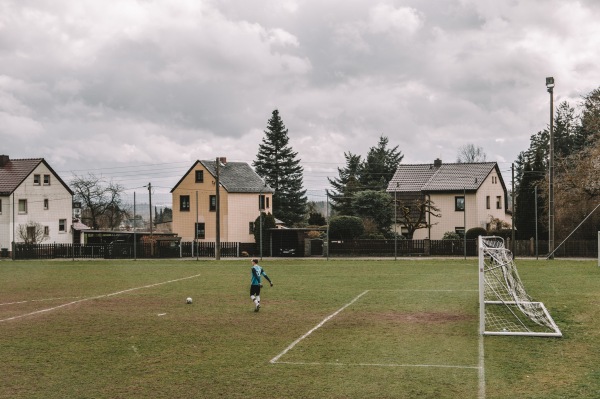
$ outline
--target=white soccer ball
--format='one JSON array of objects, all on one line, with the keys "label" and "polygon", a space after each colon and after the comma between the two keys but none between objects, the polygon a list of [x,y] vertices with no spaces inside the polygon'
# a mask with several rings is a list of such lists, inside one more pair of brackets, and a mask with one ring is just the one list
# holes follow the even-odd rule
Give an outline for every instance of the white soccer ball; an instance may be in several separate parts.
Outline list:
[{"label": "white soccer ball", "polygon": [[188,304],[192,304],[192,299],[193,298],[189,297],[186,299],[186,303]]}]

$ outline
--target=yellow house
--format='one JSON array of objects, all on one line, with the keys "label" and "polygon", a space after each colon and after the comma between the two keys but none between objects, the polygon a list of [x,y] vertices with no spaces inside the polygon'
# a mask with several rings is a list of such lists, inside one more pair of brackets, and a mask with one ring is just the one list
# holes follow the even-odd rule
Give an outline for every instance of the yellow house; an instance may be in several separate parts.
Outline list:
[{"label": "yellow house", "polygon": [[[508,208],[507,190],[497,163],[493,162],[443,164],[440,159],[436,159],[433,164],[413,164],[399,165],[394,176],[388,185],[387,192],[396,197],[399,205],[403,203],[410,204],[411,200],[431,201],[438,210],[440,217],[427,216],[426,226],[415,231],[413,239],[428,239],[441,240],[445,232],[455,232],[462,235],[471,228],[480,227],[490,230],[490,221],[498,220],[512,226],[512,216]],[[406,233],[406,229],[398,224],[398,232]]]},{"label": "yellow house", "polygon": [[[231,242],[254,243],[254,223],[261,211],[272,214],[272,201],[273,189],[268,186],[264,182],[248,164],[243,162],[227,162],[224,157],[218,161],[197,160],[171,191],[172,197],[173,214],[172,231],[185,241],[192,241],[196,239],[201,241],[216,242],[217,220],[219,218],[220,242]],[[220,184],[217,191],[217,180]]]}]

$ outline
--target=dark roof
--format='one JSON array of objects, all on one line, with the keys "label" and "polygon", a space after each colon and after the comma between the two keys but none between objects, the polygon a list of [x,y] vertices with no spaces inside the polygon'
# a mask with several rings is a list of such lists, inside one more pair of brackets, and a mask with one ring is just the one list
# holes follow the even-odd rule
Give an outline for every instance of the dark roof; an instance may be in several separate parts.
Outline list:
[{"label": "dark roof", "polygon": [[[226,189],[228,193],[272,193],[275,191],[266,184],[248,164],[244,162],[229,162],[219,165],[219,180],[222,187]],[[214,177],[216,177],[216,161],[201,160],[203,161],[196,161],[171,191],[172,193],[180,183],[195,167],[198,163],[202,164],[207,171]]]},{"label": "dark roof", "polygon": [[9,159],[6,157],[6,162],[0,168],[0,195],[5,196],[12,194],[33,171],[42,163],[46,166],[71,195],[73,195],[72,191],[53,170],[43,158],[23,159]]},{"label": "dark roof", "polygon": [[442,164],[438,166],[430,164],[399,165],[392,179],[388,185],[387,192],[414,192],[418,191],[423,192],[468,191],[476,191],[495,168],[501,182],[503,189],[505,189],[505,185],[497,163],[493,162],[482,162],[480,163],[456,163]]}]

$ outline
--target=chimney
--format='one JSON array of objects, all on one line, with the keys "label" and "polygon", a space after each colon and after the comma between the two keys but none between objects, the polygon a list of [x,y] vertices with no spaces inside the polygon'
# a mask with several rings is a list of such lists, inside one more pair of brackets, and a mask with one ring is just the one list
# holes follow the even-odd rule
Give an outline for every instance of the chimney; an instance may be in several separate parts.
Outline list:
[{"label": "chimney", "polygon": [[434,160],[434,167],[438,168],[441,167],[442,163],[442,160],[438,158]]},{"label": "chimney", "polygon": [[227,160],[226,157],[220,157],[219,160],[220,164],[224,166],[227,164]]},{"label": "chimney", "polygon": [[4,167],[9,161],[9,156],[7,155],[0,155],[0,167]]}]

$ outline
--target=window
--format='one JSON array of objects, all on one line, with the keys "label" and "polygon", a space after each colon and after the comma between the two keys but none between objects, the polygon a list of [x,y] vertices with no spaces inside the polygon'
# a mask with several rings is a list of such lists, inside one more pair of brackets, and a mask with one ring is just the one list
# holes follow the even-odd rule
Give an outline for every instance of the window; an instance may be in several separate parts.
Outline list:
[{"label": "window", "polygon": [[455,198],[455,211],[464,211],[465,209],[465,200],[464,196],[458,196],[456,197]]},{"label": "window", "polygon": [[66,232],[66,219],[59,219],[59,232],[63,232],[62,233]]},{"label": "window", "polygon": [[455,232],[462,238],[466,237],[465,236],[465,231],[464,227],[455,227]]},{"label": "window", "polygon": [[190,211],[190,196],[188,195],[184,195],[180,196],[180,211]]},{"label": "window", "polygon": [[490,196],[486,196],[486,209],[490,209]]},{"label": "window", "polygon": [[40,175],[38,174],[34,174],[34,178],[33,183],[35,185],[39,185],[41,184]]},{"label": "window", "polygon": [[48,210],[49,208],[49,199],[44,199],[43,202],[43,208],[44,210]]},{"label": "window", "polygon": [[195,182],[198,183],[203,183],[203,170],[196,170],[195,173]]},{"label": "window", "polygon": [[265,195],[261,194],[260,196],[259,194],[259,210],[265,210],[265,204],[267,208],[268,206],[268,199]]},{"label": "window", "polygon": [[50,185],[50,176],[49,174],[45,174],[44,177],[44,183],[42,184],[46,185]]},{"label": "window", "polygon": [[49,236],[49,228],[48,226],[44,226],[44,236]]},{"label": "window", "polygon": [[196,232],[195,235],[197,239],[205,239],[205,223],[195,223]]},{"label": "window", "polygon": [[501,202],[501,196],[497,196],[496,199],[496,208],[498,209],[502,209],[501,204],[502,200]]},{"label": "window", "polygon": [[216,206],[217,202],[216,199],[216,195],[210,195],[209,198],[209,211],[216,211]]},{"label": "window", "polygon": [[254,222],[249,222],[249,232],[247,233],[251,234],[254,234]]},{"label": "window", "polygon": [[493,184],[497,184],[498,180],[499,179],[495,176],[492,176],[492,182]]},{"label": "window", "polygon": [[2,214],[2,201],[0,198],[0,214]]},{"label": "window", "polygon": [[21,214],[26,214],[27,212],[27,200],[25,199],[19,199],[18,206],[18,213]]}]

